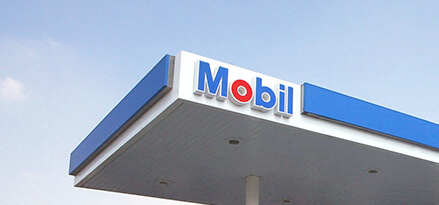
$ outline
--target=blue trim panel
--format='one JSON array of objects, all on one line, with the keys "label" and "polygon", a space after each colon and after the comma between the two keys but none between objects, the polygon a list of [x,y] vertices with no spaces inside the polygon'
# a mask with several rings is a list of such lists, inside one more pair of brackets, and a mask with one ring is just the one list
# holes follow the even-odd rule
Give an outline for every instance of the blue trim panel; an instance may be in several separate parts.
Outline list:
[{"label": "blue trim panel", "polygon": [[361,100],[332,91],[307,83],[302,85],[303,93],[303,113],[309,115],[321,117],[373,131],[381,133],[435,148],[439,149],[439,125],[434,123],[430,122],[380,106]]},{"label": "blue trim panel", "polygon": [[69,172],[70,175],[75,175],[110,143],[135,120],[149,108],[152,104],[166,92],[170,90],[172,86],[172,81],[173,63],[173,56],[165,55],[154,67],[116,106],[94,129],[78,146],[71,154]]}]

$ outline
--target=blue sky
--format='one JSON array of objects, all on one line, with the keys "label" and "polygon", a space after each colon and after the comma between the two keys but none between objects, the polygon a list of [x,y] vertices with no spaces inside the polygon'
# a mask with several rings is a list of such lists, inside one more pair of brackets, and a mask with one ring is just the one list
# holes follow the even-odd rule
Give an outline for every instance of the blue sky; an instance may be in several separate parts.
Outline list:
[{"label": "blue sky", "polygon": [[299,84],[308,82],[350,95],[434,122],[439,123],[438,97],[439,59],[439,1],[433,1],[194,1],[15,1],[7,0],[0,2],[0,137],[1,190],[0,197],[7,204],[183,204],[179,202],[76,188],[73,187],[73,178],[67,174],[69,154],[97,124],[150,69],[165,54],[175,55],[181,50],[185,50]]}]

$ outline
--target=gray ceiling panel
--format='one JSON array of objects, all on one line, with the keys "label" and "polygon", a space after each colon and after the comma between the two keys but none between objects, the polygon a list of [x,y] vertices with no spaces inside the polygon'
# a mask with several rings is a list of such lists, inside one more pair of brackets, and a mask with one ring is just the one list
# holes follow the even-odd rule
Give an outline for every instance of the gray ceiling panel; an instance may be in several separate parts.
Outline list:
[{"label": "gray ceiling panel", "polygon": [[[289,198],[296,204],[439,204],[439,168],[438,164],[320,134],[246,116],[194,103],[184,101],[182,105],[164,118],[153,128],[123,151],[117,152],[118,157],[104,163],[97,173],[81,185],[84,187],[194,202],[210,204],[222,204],[226,205],[245,204],[245,177],[249,175],[260,176],[260,204],[282,204],[280,199]],[[242,140],[238,145],[231,145],[227,141],[230,137]],[[159,184],[157,180],[166,180],[170,182],[167,186]],[[372,168],[378,169],[378,173],[372,174],[367,171]]]}]

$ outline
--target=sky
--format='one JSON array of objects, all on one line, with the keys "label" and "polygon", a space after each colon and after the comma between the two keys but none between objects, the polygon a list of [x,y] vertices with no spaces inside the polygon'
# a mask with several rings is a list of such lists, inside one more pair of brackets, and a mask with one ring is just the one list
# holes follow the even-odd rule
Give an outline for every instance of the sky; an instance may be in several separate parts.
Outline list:
[{"label": "sky", "polygon": [[189,203],[107,192],[73,187],[73,177],[68,175],[69,156],[72,151],[105,116],[165,54],[176,55],[181,49],[298,84],[308,82],[430,121],[439,123],[439,97],[436,93],[439,87],[439,1],[327,1],[302,1],[298,0],[284,1],[45,1],[0,0],[0,165],[0,200],[6,204],[158,204],[181,205]]}]

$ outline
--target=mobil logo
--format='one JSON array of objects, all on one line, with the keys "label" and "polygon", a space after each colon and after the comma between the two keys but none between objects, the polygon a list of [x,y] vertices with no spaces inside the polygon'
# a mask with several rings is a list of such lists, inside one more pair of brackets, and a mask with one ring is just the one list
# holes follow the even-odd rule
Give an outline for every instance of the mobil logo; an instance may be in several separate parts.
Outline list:
[{"label": "mobil logo", "polygon": [[224,101],[228,99],[237,106],[241,106],[250,103],[252,109],[264,112],[274,109],[274,114],[288,118],[293,114],[293,88],[279,83],[270,87],[263,85],[263,79],[259,77],[254,77],[250,83],[241,79],[236,79],[229,83],[229,69],[219,66],[213,73],[209,63],[202,61],[198,61],[195,68],[194,87],[194,94],[199,95],[204,95],[208,98],[215,98],[220,101]]}]

